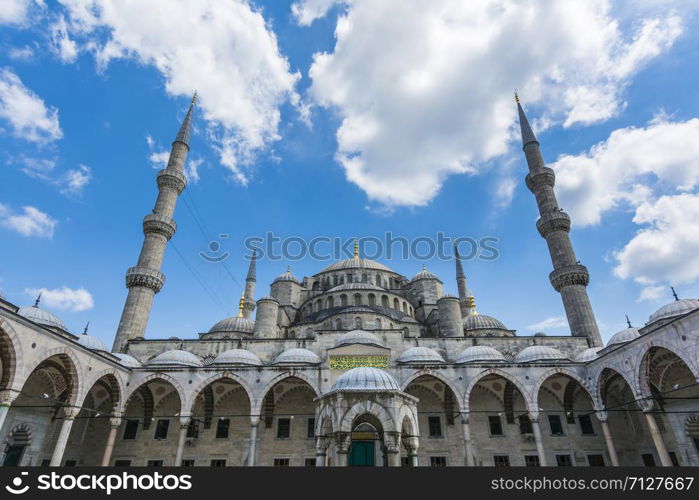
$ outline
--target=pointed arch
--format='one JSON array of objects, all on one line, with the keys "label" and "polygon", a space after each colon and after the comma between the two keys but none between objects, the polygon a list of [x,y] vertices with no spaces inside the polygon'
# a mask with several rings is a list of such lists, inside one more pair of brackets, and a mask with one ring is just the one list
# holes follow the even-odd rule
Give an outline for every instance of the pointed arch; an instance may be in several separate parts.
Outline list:
[{"label": "pointed arch", "polygon": [[41,359],[32,366],[25,368],[21,381],[22,387],[29,377],[29,376],[43,364],[50,362],[52,358],[56,357],[60,359],[63,365],[65,372],[63,376],[67,378],[66,382],[68,386],[69,392],[64,402],[69,406],[75,406],[78,400],[82,384],[81,375],[82,371],[80,362],[72,350],[66,347],[58,347],[47,351],[43,353]]},{"label": "pointed arch", "polygon": [[3,318],[0,318],[0,356],[2,363],[2,371],[0,374],[0,390],[9,389],[21,389],[15,386],[15,379],[20,377],[17,376],[22,369],[21,365],[18,364],[17,360],[23,360],[22,347],[20,340],[13,326]]},{"label": "pointed arch", "polygon": [[593,406],[596,410],[601,410],[602,406],[597,398],[595,388],[587,381],[573,371],[562,367],[556,367],[545,372],[540,376],[538,378],[532,391],[532,395],[535,399],[535,400],[538,405],[539,393],[545,382],[550,378],[557,375],[564,376],[578,383],[578,384],[586,393],[592,402]]},{"label": "pointed arch", "polygon": [[193,410],[194,405],[198,396],[208,387],[212,384],[223,379],[229,379],[239,384],[243,389],[248,399],[249,404],[252,410],[255,403],[255,398],[254,393],[248,382],[246,380],[235,373],[228,371],[217,372],[198,383],[195,389],[191,393],[191,401],[188,401],[188,407],[190,414]]},{"label": "pointed arch", "polygon": [[465,408],[463,396],[456,386],[454,382],[440,373],[429,369],[422,369],[411,374],[407,378],[401,385],[402,390],[405,392],[411,383],[423,376],[429,376],[434,377],[449,387],[455,398],[460,412]]},{"label": "pointed arch", "polygon": [[302,372],[290,371],[280,373],[280,374],[271,379],[257,395],[257,397],[254,401],[254,406],[251,401],[251,410],[252,415],[260,415],[265,397],[276,384],[288,378],[297,378],[307,383],[311,388],[315,394],[316,397],[320,397],[321,393],[319,388],[316,383],[309,376]]},{"label": "pointed arch", "polygon": [[180,399],[181,409],[185,408],[189,408],[188,399],[184,390],[180,383],[173,377],[164,373],[159,372],[157,373],[153,373],[141,379],[136,381],[137,382],[124,396],[124,405],[128,404],[129,399],[139,390],[145,385],[146,385],[153,381],[159,380],[171,384],[176,391]]},{"label": "pointed arch", "polygon": [[507,381],[511,382],[519,391],[524,399],[527,408],[531,411],[536,411],[535,402],[530,393],[522,383],[513,376],[502,370],[495,368],[490,368],[482,371],[472,378],[464,394],[463,399],[464,406],[463,407],[465,412],[469,412],[470,400],[470,395],[474,387],[485,377],[493,375],[501,377]]},{"label": "pointed arch", "polygon": [[366,414],[371,415],[380,421],[383,428],[383,432],[396,431],[396,424],[387,409],[373,401],[365,400],[356,403],[342,416],[338,427],[340,432],[351,432],[354,421],[359,417]]}]

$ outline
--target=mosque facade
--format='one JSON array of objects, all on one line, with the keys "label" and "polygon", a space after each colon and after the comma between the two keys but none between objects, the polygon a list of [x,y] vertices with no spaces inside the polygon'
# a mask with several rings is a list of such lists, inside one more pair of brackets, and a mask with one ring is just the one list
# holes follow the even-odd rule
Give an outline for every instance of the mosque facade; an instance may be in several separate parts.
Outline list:
[{"label": "mosque facade", "polygon": [[577,259],[569,237],[570,219],[556,204],[554,172],[544,164],[537,140],[517,100],[524,151],[529,170],[525,180],[541,213],[535,226],[548,247],[553,267],[549,280],[563,302],[571,334],[522,336],[494,317],[478,311],[455,247],[454,258],[458,296],[445,295],[443,280],[425,268],[409,279],[377,261],[362,258],[357,247],[352,258],[328,265],[313,276],[298,278],[288,269],[272,282],[267,296],[256,296],[256,254],[251,259],[238,315],[218,321],[209,330],[189,339],[147,339],[145,334],[153,301],[166,280],[160,268],[167,243],[178,228],[173,220],[177,198],[187,186],[183,170],[195,105],[193,101],[176,137],[167,167],[157,174],[158,196],[152,212],[143,219],[144,242],[136,265],[126,271],[127,296],[112,348],[91,335],[70,333],[59,318],[36,303],[21,307],[0,298],[0,464],[31,466],[544,466],[699,465],[699,300],[677,298],[653,313],[644,326],[621,329],[604,346],[587,293],[588,271]]}]

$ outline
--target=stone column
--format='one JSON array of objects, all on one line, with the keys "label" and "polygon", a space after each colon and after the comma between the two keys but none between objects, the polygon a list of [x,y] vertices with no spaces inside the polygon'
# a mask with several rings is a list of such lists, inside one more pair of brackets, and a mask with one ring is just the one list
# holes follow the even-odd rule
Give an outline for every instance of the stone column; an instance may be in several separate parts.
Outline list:
[{"label": "stone column", "polygon": [[64,414],[63,420],[50,462],[50,466],[60,466],[74,420],[80,409],[70,407],[63,410]]},{"label": "stone column", "polygon": [[189,416],[181,416],[180,419],[180,427],[179,432],[178,443],[175,457],[174,466],[181,466],[182,462],[184,448],[188,429],[191,417]]},{"label": "stone column", "polygon": [[466,466],[474,466],[475,462],[473,454],[473,447],[470,432],[469,417],[468,413],[465,412],[461,414],[463,436],[464,442],[465,458],[465,462]]},{"label": "stone column", "polygon": [[327,464],[327,450],[329,445],[328,438],[319,436],[320,437],[316,437],[316,467],[325,467]]},{"label": "stone column", "polygon": [[547,466],[547,461],[545,452],[543,444],[541,432],[538,420],[539,418],[537,414],[530,416],[531,423],[536,445],[539,462],[541,467]]},{"label": "stone column", "polygon": [[121,424],[121,417],[114,417],[110,419],[110,429],[102,460],[101,466],[105,467],[109,466],[118,430]]},{"label": "stone column", "polygon": [[673,465],[668,452],[661,433],[659,429],[655,418],[652,409],[644,408],[644,413],[649,430],[661,462],[661,466],[671,466]]},{"label": "stone column", "polygon": [[619,466],[619,462],[618,457],[611,433],[608,422],[608,416],[607,412],[597,412],[596,415],[600,423],[610,458],[612,466]]},{"label": "stone column", "polygon": [[257,433],[259,422],[259,416],[251,416],[250,438],[249,450],[247,460],[247,466],[255,466],[256,459],[256,455]]},{"label": "stone column", "polygon": [[1,431],[5,420],[13,401],[16,397],[16,394],[8,390],[0,391],[0,431]]},{"label": "stone column", "polygon": [[401,467],[401,462],[400,448],[401,442],[401,434],[398,432],[384,432],[384,444],[386,448],[387,463],[389,467]]},{"label": "stone column", "polygon": [[336,452],[337,462],[336,466],[343,467],[348,465],[348,454],[350,443],[350,438],[351,434],[347,432],[337,432],[335,434]]}]

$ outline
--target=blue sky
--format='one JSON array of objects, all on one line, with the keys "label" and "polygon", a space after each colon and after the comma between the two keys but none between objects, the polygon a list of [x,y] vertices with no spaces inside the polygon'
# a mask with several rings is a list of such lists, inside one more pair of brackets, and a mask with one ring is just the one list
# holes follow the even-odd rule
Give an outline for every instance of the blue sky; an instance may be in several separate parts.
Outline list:
[{"label": "blue sky", "polygon": [[[527,169],[520,147],[512,90],[518,88],[539,137],[546,162],[557,171],[559,202],[573,219],[572,239],[579,259],[591,269],[590,295],[604,338],[625,326],[624,313],[638,325],[671,297],[668,287],[674,283],[682,297],[697,296],[699,271],[699,174],[696,7],[691,3],[660,0],[592,1],[581,7],[566,1],[534,2],[495,0],[468,6],[459,1],[392,2],[308,0],[304,2],[185,1],[111,2],[106,0],[8,1],[0,10],[0,291],[17,305],[32,303],[35,290],[44,289],[44,307],[58,314],[74,333],[90,320],[92,333],[111,345],[125,296],[124,271],[135,264],[142,239],[140,219],[151,210],[156,194],[155,176],[196,88],[200,93],[188,169],[190,183],[176,210],[178,230],[165,256],[166,285],[156,298],[147,336],[190,338],[236,310],[246,269],[242,239],[271,232],[281,237],[382,237],[386,230],[409,239],[437,234],[498,237],[499,259],[466,261],[465,269],[479,309],[526,335],[540,328],[552,334],[566,334],[561,300],[547,281],[551,266],[545,243],[535,230],[536,206],[523,181]],[[258,266],[257,296],[262,296],[287,263],[262,260]],[[221,233],[228,271],[197,256]],[[442,277],[448,292],[455,293],[453,262],[432,260],[426,266]],[[314,274],[328,263],[309,259],[290,263],[296,276]],[[384,263],[411,278],[423,262],[395,260]]]}]

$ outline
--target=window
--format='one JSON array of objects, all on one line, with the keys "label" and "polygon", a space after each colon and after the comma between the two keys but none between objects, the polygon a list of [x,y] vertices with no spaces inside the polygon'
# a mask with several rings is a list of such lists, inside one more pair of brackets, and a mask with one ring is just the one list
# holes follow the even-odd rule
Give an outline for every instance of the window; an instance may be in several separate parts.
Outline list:
[{"label": "window", "polygon": [[671,460],[672,465],[675,466],[680,466],[676,453],[672,451],[669,451],[668,453]]},{"label": "window", "polygon": [[408,467],[412,466],[412,464],[411,457],[407,456],[402,456],[401,459],[401,466],[404,467]]},{"label": "window", "polygon": [[279,418],[277,422],[277,439],[288,439],[290,436],[290,428],[291,420],[288,418]]},{"label": "window", "polygon": [[641,455],[644,466],[656,466],[655,460],[653,454],[651,453],[647,453]]},{"label": "window", "polygon": [[580,423],[581,433],[584,435],[595,435],[594,429],[590,415],[580,415],[578,418]]},{"label": "window", "polygon": [[434,438],[435,437],[442,437],[442,431],[441,420],[439,416],[429,416],[428,419],[429,436]]},{"label": "window", "polygon": [[274,458],[273,463],[274,467],[288,467],[289,465],[289,458]]},{"label": "window", "polygon": [[193,459],[183,459],[181,463],[181,466],[184,467],[194,467],[195,465],[195,460]]},{"label": "window", "polygon": [[163,465],[163,460],[148,460],[146,465],[149,467],[162,467]]},{"label": "window", "polygon": [[115,460],[114,465],[116,467],[130,467],[131,465],[131,460]]},{"label": "window", "polygon": [[229,435],[230,419],[219,419],[217,423],[216,434],[215,438],[222,439],[228,438]]},{"label": "window", "polygon": [[74,467],[77,465],[77,461],[75,460],[66,460],[64,465],[67,467]]},{"label": "window", "polygon": [[537,455],[527,455],[523,458],[525,458],[525,466],[530,467],[536,467],[540,466],[539,456]]},{"label": "window", "polygon": [[199,432],[199,421],[195,419],[191,419],[188,425],[186,437],[189,438],[194,439],[198,438]]},{"label": "window", "polygon": [[519,423],[520,434],[532,434],[533,432],[532,423],[528,415],[522,415],[518,417]]},{"label": "window", "polygon": [[163,440],[167,438],[170,420],[162,419],[157,421],[155,433],[154,439],[158,440]]},{"label": "window", "polygon": [[503,435],[503,431],[500,416],[489,416],[488,418],[490,430],[490,434],[493,436],[499,436]]},{"label": "window", "polygon": [[307,438],[314,438],[315,436],[315,418],[308,418],[307,425]]},{"label": "window", "polygon": [[447,465],[447,461],[445,456],[431,456],[430,459],[430,466],[433,467],[446,467]]},{"label": "window", "polygon": [[569,455],[563,454],[565,455],[556,455],[556,462],[557,466],[564,467],[568,467],[573,466],[571,456]]},{"label": "window", "polygon": [[604,458],[603,455],[599,454],[592,454],[587,456],[589,466],[605,466]]},{"label": "window", "polygon": [[563,436],[564,434],[561,419],[559,415],[548,415],[548,418],[552,437],[553,436]]},{"label": "window", "polygon": [[306,458],[304,464],[307,467],[315,467],[316,465],[316,459],[314,458]]},{"label": "window", "polygon": [[42,467],[46,467],[50,466],[50,459],[44,459],[41,461],[41,465]]},{"label": "window", "polygon": [[124,440],[132,440],[136,438],[137,431],[138,427],[138,420],[133,420],[127,419],[125,425],[123,437]]},{"label": "window", "polygon": [[224,459],[212,459],[210,462],[210,466],[213,467],[225,467],[226,465],[226,460]]},{"label": "window", "polygon": [[497,467],[509,467],[510,465],[509,456],[505,455],[497,455],[493,457],[494,466]]}]

